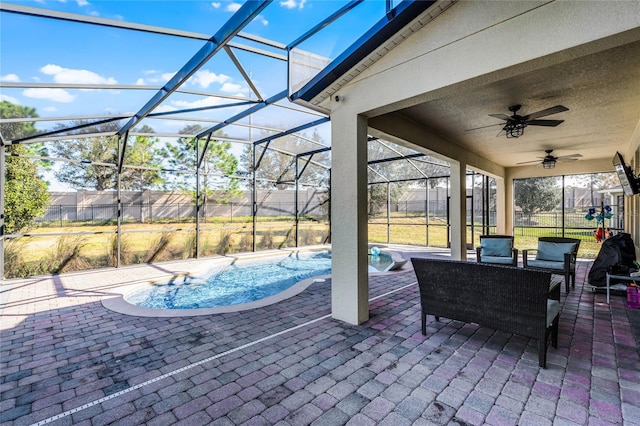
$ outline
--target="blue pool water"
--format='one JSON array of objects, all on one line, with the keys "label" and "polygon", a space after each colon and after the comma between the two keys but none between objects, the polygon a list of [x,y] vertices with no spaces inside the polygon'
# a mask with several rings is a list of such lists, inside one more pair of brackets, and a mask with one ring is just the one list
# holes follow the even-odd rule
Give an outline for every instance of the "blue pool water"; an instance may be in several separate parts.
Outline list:
[{"label": "blue pool water", "polygon": [[[202,277],[181,277],[167,283],[154,284],[125,296],[125,301],[139,306],[158,309],[191,309],[221,307],[251,302],[275,295],[289,288],[298,282],[310,277],[331,274],[331,253],[327,251],[318,252],[298,253],[287,256],[220,266]],[[382,253],[378,256],[370,256],[370,267],[381,272],[392,263],[391,257]]]}]

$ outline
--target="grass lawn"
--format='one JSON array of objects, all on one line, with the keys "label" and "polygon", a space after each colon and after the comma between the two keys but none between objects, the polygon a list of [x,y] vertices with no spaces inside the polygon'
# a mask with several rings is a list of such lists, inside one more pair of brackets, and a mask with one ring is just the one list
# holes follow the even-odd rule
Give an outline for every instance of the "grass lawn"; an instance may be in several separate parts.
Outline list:
[{"label": "grass lawn", "polygon": [[[115,266],[117,249],[116,228],[114,224],[101,225],[40,227],[30,232],[30,236],[6,241],[5,249],[5,276],[9,278],[38,275]],[[123,265],[190,258],[195,256],[195,223],[191,221],[178,223],[123,223],[120,245],[120,258]],[[401,244],[436,247],[448,247],[448,235],[446,222],[441,219],[431,219],[427,228],[422,217],[393,217],[388,231],[386,221],[378,218],[368,224],[368,240],[374,243],[388,243]],[[246,218],[234,218],[234,222],[213,220],[201,224],[200,241],[200,255],[205,256],[252,251],[252,222]],[[261,250],[295,246],[295,225],[291,218],[257,218],[256,239],[256,249]],[[301,221],[298,239],[301,246],[323,243],[328,239],[329,224],[313,221]],[[579,236],[582,240],[579,257],[595,258],[601,246],[590,236]],[[516,236],[514,245],[520,250],[537,248],[537,236]],[[477,246],[480,233],[475,233],[473,246]]]}]

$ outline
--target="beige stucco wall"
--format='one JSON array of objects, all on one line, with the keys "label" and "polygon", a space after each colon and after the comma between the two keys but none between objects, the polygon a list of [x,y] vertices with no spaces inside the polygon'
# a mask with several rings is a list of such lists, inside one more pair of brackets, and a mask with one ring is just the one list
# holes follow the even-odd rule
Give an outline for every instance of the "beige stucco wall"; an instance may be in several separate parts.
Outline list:
[{"label": "beige stucco wall", "polygon": [[[478,154],[461,149],[454,140],[447,140],[431,133],[428,129],[393,112],[403,108],[465,91],[478,85],[484,85],[626,43],[638,37],[638,2],[579,1],[463,1],[457,3],[375,63],[338,91],[342,101],[337,103],[331,98],[323,107],[331,111],[332,126],[333,250],[341,260],[334,262],[333,293],[333,316],[350,322],[367,320],[368,303],[362,294],[367,291],[365,272],[361,265],[366,256],[366,216],[362,214],[362,179],[366,180],[360,159],[340,157],[366,155],[366,150],[361,149],[362,135],[361,127],[363,122],[369,125],[369,133],[402,144],[413,144],[452,162],[452,257],[465,259],[464,216],[464,203],[460,195],[464,189],[463,169],[470,168],[498,178],[498,199],[505,214],[500,220],[499,230],[509,232],[512,212],[510,206],[512,179],[533,173],[532,169],[506,170]],[[611,162],[574,165],[576,174],[582,166],[611,171]],[[630,203],[628,212],[633,214],[637,224],[639,208],[637,198]],[[635,149],[635,163],[640,163],[640,153]],[[342,222],[340,233],[336,232],[336,224]],[[352,262],[344,261],[343,256],[348,256]],[[553,173],[562,173],[558,167]],[[336,205],[336,195],[341,201]]]}]

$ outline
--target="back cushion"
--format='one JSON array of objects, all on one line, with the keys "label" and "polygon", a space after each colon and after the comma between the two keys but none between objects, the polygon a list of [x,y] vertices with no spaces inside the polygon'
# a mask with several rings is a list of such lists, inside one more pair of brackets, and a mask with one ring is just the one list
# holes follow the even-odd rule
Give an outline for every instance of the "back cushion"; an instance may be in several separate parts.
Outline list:
[{"label": "back cushion", "polygon": [[572,252],[575,248],[576,244],[574,243],[567,243],[545,242],[538,242],[538,250],[536,256],[536,260],[540,260],[555,261],[564,262],[564,253]]},{"label": "back cushion", "polygon": [[512,250],[512,244],[510,239],[502,238],[488,238],[484,239],[481,239],[481,244],[482,250],[481,252],[482,256],[505,256],[510,257]]}]

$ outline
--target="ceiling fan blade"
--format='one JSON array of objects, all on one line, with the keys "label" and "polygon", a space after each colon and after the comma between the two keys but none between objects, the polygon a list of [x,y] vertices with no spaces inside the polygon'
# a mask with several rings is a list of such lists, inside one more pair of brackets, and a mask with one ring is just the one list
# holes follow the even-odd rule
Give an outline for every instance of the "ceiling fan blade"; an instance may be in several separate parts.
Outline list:
[{"label": "ceiling fan blade", "polygon": [[498,126],[502,126],[504,124],[502,123],[499,123],[495,124],[484,126],[468,129],[464,130],[467,131],[471,131],[485,128]]},{"label": "ceiling fan blade", "polygon": [[562,105],[557,105],[552,107],[524,116],[523,119],[524,121],[533,120],[542,117],[570,110]]},{"label": "ceiling fan blade", "polygon": [[507,121],[511,119],[512,117],[509,116],[504,114],[489,114],[489,116],[500,119]]},{"label": "ceiling fan blade", "polygon": [[580,154],[570,154],[572,155],[567,155],[556,157],[556,160],[565,161],[570,161],[577,160],[577,158],[581,158],[583,156]]},{"label": "ceiling fan blade", "polygon": [[525,164],[540,163],[540,160],[532,160],[534,161],[529,161],[516,163],[516,164],[521,165],[521,164]]},{"label": "ceiling fan blade", "polygon": [[564,122],[564,120],[528,120],[524,122],[528,125],[539,126],[554,127]]}]

